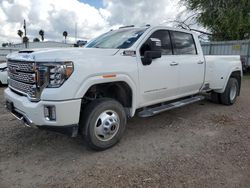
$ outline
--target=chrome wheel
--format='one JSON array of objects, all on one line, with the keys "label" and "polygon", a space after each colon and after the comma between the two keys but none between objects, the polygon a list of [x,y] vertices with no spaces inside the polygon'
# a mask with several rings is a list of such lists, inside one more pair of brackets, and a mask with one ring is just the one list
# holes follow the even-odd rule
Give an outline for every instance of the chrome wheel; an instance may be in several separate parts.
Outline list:
[{"label": "chrome wheel", "polygon": [[237,88],[236,84],[233,84],[230,90],[230,101],[232,101],[236,98],[237,94]]},{"label": "chrome wheel", "polygon": [[102,112],[97,119],[95,124],[95,128],[94,130],[96,138],[97,138],[101,141],[108,141],[112,139],[117,133],[119,129],[120,124],[120,120],[118,115],[115,111],[109,110],[105,110],[107,111]]}]

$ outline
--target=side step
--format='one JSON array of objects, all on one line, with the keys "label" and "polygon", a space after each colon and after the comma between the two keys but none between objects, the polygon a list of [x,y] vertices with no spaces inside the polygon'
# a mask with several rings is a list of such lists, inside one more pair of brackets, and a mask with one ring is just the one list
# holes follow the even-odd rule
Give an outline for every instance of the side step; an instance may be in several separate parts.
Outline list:
[{"label": "side step", "polygon": [[206,99],[205,98],[204,96],[194,96],[194,97],[182,99],[182,100],[171,103],[165,104],[163,104],[159,106],[150,108],[146,108],[138,113],[138,116],[141,117],[150,117],[160,113],[163,112],[173,109],[177,108],[193,103]]}]

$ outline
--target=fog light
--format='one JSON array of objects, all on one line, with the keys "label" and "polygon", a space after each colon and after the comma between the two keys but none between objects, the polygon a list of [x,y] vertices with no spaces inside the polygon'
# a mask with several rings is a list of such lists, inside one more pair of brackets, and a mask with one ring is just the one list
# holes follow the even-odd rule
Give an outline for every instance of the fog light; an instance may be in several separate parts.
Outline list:
[{"label": "fog light", "polygon": [[56,121],[56,107],[54,106],[44,106],[44,115],[46,120],[51,121]]}]

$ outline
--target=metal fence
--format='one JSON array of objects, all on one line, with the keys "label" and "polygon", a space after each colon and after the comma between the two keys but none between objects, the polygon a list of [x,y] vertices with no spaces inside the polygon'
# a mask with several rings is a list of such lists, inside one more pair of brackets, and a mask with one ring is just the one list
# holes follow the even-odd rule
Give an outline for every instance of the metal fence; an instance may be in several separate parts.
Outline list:
[{"label": "metal fence", "polygon": [[241,57],[242,62],[245,67],[243,68],[250,68],[250,40],[243,40],[239,41],[231,41],[213,42],[201,43],[204,55],[240,55]]}]

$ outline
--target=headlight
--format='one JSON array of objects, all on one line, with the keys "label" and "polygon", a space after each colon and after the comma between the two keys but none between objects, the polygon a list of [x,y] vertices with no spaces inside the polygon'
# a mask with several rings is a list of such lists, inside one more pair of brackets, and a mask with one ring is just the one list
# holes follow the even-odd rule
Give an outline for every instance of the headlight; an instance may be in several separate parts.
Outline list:
[{"label": "headlight", "polygon": [[70,77],[73,72],[73,63],[71,62],[64,62],[63,64],[54,66],[55,67],[50,67],[49,72],[49,82],[48,87],[50,87],[54,88],[59,87]]},{"label": "headlight", "polygon": [[[60,62],[56,63],[44,63],[39,65],[39,75],[41,75],[37,78],[40,83],[39,85],[41,86],[45,83],[41,80],[44,80],[48,88],[57,88],[59,87],[70,77],[74,70],[73,62]],[[45,81],[46,80],[48,81]]]}]

